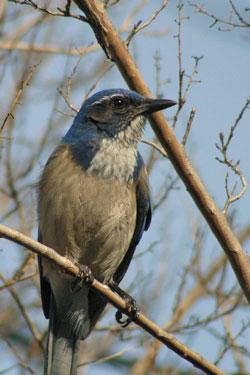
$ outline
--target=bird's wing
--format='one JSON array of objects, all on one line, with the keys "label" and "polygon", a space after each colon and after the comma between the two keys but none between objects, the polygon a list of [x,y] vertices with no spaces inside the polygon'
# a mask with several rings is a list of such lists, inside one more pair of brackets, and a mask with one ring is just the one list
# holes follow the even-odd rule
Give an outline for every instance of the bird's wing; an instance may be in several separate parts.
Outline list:
[{"label": "bird's wing", "polygon": [[128,268],[133,256],[136,247],[140,241],[143,233],[145,231],[149,228],[151,221],[151,217],[152,213],[151,208],[150,192],[149,191],[148,178],[145,165],[139,153],[139,163],[140,167],[138,175],[136,182],[136,190],[137,210],[136,227],[129,247],[127,252],[115,274],[113,277],[113,281],[116,283],[120,282],[124,276]]},{"label": "bird's wing", "polygon": [[[42,305],[44,314],[47,319],[49,318],[50,305],[51,293],[51,288],[50,284],[47,280],[43,275],[42,262],[41,256],[39,254],[38,256],[38,262],[40,277],[40,283],[41,293]],[[42,236],[40,231],[39,229],[38,236],[38,240],[40,243],[44,243],[42,241]]]},{"label": "bird's wing", "polygon": [[[146,169],[142,158],[139,153],[139,172],[136,180],[135,189],[137,204],[137,212],[136,225],[134,233],[129,247],[127,252],[120,265],[113,276],[112,281],[113,282],[118,284],[124,276],[128,268],[133,256],[135,249],[139,242],[142,236],[143,232],[149,228],[151,220],[151,206],[149,188],[148,183],[148,179]],[[96,323],[97,320],[108,302],[94,292],[90,290],[89,293],[89,316],[91,316],[90,324],[92,329]]]}]

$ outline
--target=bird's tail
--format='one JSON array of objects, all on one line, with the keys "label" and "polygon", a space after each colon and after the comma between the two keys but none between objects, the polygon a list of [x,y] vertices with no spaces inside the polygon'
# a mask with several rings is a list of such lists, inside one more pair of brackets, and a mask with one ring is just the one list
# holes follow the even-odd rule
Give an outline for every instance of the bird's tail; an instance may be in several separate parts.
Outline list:
[{"label": "bird's tail", "polygon": [[61,320],[57,319],[54,299],[52,296],[50,306],[50,319],[46,354],[44,370],[44,375],[77,375],[77,361],[79,349],[80,339],[71,335],[67,335],[67,326],[65,329],[65,324]]}]

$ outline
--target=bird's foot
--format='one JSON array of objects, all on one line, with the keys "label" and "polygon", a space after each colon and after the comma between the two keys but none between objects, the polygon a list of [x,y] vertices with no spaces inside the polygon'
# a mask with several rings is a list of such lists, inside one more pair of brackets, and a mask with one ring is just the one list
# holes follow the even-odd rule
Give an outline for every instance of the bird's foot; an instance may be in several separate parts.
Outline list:
[{"label": "bird's foot", "polygon": [[77,292],[82,286],[84,284],[88,286],[92,285],[94,278],[94,277],[91,270],[88,266],[78,264],[74,264],[79,268],[79,272],[72,284],[72,290],[73,292]]},{"label": "bird's foot", "polygon": [[128,317],[124,320],[122,320],[123,314],[121,310],[117,310],[116,314],[115,315],[116,321],[124,328],[128,326],[132,321],[138,317],[140,311],[138,306],[134,298],[131,297],[128,293],[121,289],[118,285],[114,283],[110,283],[109,285],[111,288],[113,290],[125,301],[126,305],[126,309],[129,310],[129,317]]}]

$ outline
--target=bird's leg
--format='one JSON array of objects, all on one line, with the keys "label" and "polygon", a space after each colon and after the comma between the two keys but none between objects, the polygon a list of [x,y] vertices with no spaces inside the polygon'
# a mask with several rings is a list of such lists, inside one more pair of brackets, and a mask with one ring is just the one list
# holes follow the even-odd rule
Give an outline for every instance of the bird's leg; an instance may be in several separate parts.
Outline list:
[{"label": "bird's leg", "polygon": [[78,292],[81,288],[83,284],[83,283],[87,286],[92,284],[94,279],[91,269],[88,266],[79,264],[74,264],[79,268],[79,272],[78,275],[76,275],[75,279],[72,284],[72,291],[74,292]]},{"label": "bird's leg", "polygon": [[117,311],[115,315],[116,319],[117,322],[124,328],[128,326],[134,319],[138,317],[139,309],[139,308],[135,300],[126,292],[119,287],[118,284],[113,281],[109,282],[109,287],[114,291],[125,301],[126,305],[126,309],[130,309],[130,316],[128,317],[124,320],[122,320],[122,311],[118,310]]}]

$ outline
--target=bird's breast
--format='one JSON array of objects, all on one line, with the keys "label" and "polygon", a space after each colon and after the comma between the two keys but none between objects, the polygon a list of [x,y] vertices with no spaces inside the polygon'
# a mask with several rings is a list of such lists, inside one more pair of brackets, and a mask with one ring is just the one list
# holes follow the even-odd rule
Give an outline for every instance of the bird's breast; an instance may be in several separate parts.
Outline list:
[{"label": "bird's breast", "polygon": [[138,171],[138,153],[135,147],[125,147],[123,143],[118,139],[114,139],[106,137],[103,138],[94,140],[94,139],[87,141],[80,141],[73,145],[67,145],[71,150],[75,163],[80,165],[88,175],[92,175],[100,178],[113,180],[117,179],[126,184],[132,184]]},{"label": "bird's breast", "polygon": [[130,244],[135,228],[137,211],[135,187],[133,183],[129,184],[125,183],[123,179],[104,177],[90,168],[90,170],[85,171],[81,164],[72,157],[70,147],[61,145],[51,158],[44,170],[39,187],[39,202],[38,211],[40,227],[44,244],[53,248],[61,254],[69,257],[72,261],[89,266],[96,277],[100,280],[105,281],[112,277],[126,253]]}]

